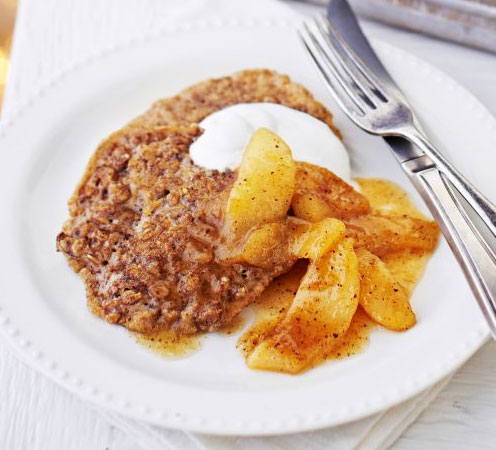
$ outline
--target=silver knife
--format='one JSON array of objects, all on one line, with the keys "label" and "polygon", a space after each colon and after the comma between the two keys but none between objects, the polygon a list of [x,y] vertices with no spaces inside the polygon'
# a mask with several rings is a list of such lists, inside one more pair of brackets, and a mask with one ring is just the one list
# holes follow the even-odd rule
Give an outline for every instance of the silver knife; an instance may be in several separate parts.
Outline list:
[{"label": "silver knife", "polygon": [[[363,33],[356,17],[349,4],[346,0],[330,0],[327,7],[327,16],[332,23],[338,30],[353,49],[374,72],[380,78],[386,80],[396,95],[407,103],[406,99],[372,48],[369,42]],[[422,151],[404,139],[395,137],[385,137],[386,142],[394,148],[394,153],[401,163],[405,161],[414,159],[425,155]]]},{"label": "silver knife", "polygon": [[[496,340],[496,255],[487,237],[493,235],[489,225],[493,225],[494,212],[491,205],[485,212],[489,223],[482,224],[485,228],[475,225],[474,217],[482,215],[460,200],[460,195],[453,185],[444,176],[436,165],[425,153],[405,139],[398,137],[383,136],[384,140],[389,144],[396,158],[426,203],[429,209],[440,226],[447,241],[466,277],[487,322],[492,335]],[[363,33],[351,8],[346,0],[330,0],[327,10],[327,17],[332,24],[341,34],[348,44],[363,61],[379,78],[386,82],[389,90],[393,90],[395,95],[404,100],[404,96],[373,50]]]}]

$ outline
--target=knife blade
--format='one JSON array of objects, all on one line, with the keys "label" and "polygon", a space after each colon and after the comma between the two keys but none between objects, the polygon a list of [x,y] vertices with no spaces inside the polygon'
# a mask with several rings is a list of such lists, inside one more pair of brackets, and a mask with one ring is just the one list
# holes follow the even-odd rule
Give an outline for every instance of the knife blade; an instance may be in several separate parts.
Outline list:
[{"label": "knife blade", "polygon": [[370,45],[362,30],[354,13],[349,4],[346,0],[330,0],[327,7],[327,15],[332,24],[338,29],[347,42],[353,49],[374,72],[381,78],[386,80],[392,84],[400,95],[403,96],[396,84],[379,59]]},{"label": "knife blade", "polygon": [[[403,94],[391,76],[378,57],[365,36],[354,13],[349,4],[346,0],[330,0],[327,7],[327,17],[332,24],[342,35],[347,42],[368,67],[372,69],[378,77],[389,83],[389,88],[394,90],[396,95],[407,102]],[[432,164],[425,154],[412,144],[402,138],[394,137],[384,137],[383,139],[390,145],[397,159],[401,163],[419,158],[419,170],[425,168],[432,166]]]}]

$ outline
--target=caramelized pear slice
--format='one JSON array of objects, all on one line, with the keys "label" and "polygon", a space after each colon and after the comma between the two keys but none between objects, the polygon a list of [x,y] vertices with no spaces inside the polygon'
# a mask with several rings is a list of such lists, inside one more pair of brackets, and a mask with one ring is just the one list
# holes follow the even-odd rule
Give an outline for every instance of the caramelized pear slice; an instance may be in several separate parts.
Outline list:
[{"label": "caramelized pear slice", "polygon": [[267,129],[261,127],[252,136],[244,152],[237,178],[233,186],[227,201],[224,220],[224,232],[228,242],[235,242],[243,239],[250,230],[268,223],[278,222],[284,219],[290,206],[294,191],[296,166],[289,148],[283,140]]},{"label": "caramelized pear slice", "polygon": [[370,212],[370,206],[368,200],[351,186],[332,172],[324,168],[309,163],[301,162],[297,162],[295,195],[293,196],[292,207],[295,215],[303,219],[311,221],[316,221],[321,220],[326,217],[333,217],[344,220],[359,216]]},{"label": "caramelized pear slice", "polygon": [[359,300],[360,304],[369,316],[379,324],[389,329],[396,331],[403,331],[412,327],[416,322],[416,317],[409,303],[409,290],[393,278],[392,274],[383,261],[372,253],[364,249],[356,251],[357,255],[360,278],[360,296]]},{"label": "caramelized pear slice", "polygon": [[273,333],[256,346],[247,359],[247,363],[250,368],[297,374],[310,367],[317,362],[323,359],[349,327],[358,304],[359,285],[358,264],[353,247],[353,240],[343,239],[335,247],[312,262],[302,280],[293,302],[286,316],[275,328]]}]

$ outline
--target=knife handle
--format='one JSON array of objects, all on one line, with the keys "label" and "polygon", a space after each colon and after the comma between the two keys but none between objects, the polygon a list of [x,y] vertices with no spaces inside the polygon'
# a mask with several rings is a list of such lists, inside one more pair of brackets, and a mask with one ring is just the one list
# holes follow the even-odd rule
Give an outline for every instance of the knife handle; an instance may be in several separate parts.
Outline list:
[{"label": "knife handle", "polygon": [[427,205],[433,216],[440,226],[444,236],[453,252],[467,279],[486,320],[493,338],[496,339],[496,257],[459,202],[450,183],[435,165],[419,171],[415,171],[416,167],[413,161],[407,161],[402,165]]},{"label": "knife handle", "polygon": [[416,122],[415,127],[409,128],[405,136],[409,140],[413,143],[431,159],[439,169],[450,181],[463,198],[465,199],[484,222],[492,234],[496,237],[496,207],[436,149],[422,131],[420,125]]}]

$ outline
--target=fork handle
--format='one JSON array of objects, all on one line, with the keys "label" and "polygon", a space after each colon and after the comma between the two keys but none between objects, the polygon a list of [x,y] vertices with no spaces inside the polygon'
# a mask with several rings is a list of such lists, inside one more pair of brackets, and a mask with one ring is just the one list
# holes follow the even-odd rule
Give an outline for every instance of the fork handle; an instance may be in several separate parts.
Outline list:
[{"label": "fork handle", "polygon": [[418,163],[414,161],[408,161],[401,164],[424,200],[440,227],[467,279],[486,320],[493,338],[496,339],[496,258],[485,241],[456,198],[449,182],[435,165],[419,171],[415,171]]},{"label": "fork handle", "polygon": [[493,204],[469,181],[436,149],[425,135],[420,130],[418,125],[416,127],[408,130],[404,137],[408,139],[427,155],[428,155],[443,174],[448,178],[458,191],[484,222],[495,238],[496,236],[496,206]]}]

